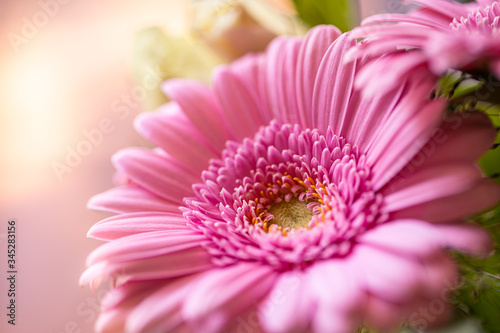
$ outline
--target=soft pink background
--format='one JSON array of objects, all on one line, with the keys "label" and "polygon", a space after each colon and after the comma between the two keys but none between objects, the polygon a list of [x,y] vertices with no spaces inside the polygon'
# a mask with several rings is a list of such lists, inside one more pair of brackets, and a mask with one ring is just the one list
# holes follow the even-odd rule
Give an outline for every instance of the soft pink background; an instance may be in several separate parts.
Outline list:
[{"label": "soft pink background", "polygon": [[[0,268],[0,332],[82,333],[91,332],[102,292],[93,293],[87,288],[78,288],[78,279],[85,266],[85,258],[100,242],[86,238],[86,233],[91,225],[107,215],[86,210],[86,201],[93,195],[111,187],[113,171],[110,161],[112,153],[127,146],[148,144],[132,130],[132,120],[142,107],[131,108],[128,116],[123,119],[113,112],[111,105],[134,88],[130,73],[130,50],[133,32],[140,28],[159,23],[177,27],[187,24],[183,19],[186,2],[175,0],[109,0],[105,1],[61,0],[58,8],[52,7],[53,13],[22,46],[17,50],[8,39],[15,34],[21,35],[26,20],[32,21],[43,10],[36,0],[0,0]],[[12,218],[17,220],[17,267],[18,271],[16,327],[7,324],[6,246],[7,221]],[[77,165],[59,179],[53,169],[53,162],[64,164],[69,149],[75,149],[85,138],[83,132],[95,129],[105,117],[109,119],[113,128]],[[362,9],[362,15],[388,10],[385,3],[365,0]],[[54,3],[58,0],[40,0],[44,3]]]},{"label": "soft pink background", "polygon": [[[147,144],[133,131],[132,120],[142,107],[131,108],[128,116],[121,119],[110,106],[124,94],[129,94],[134,86],[130,73],[130,50],[133,32],[142,27],[157,23],[182,25],[183,2],[174,0],[102,1],[66,0],[45,23],[40,20],[38,32],[17,50],[9,42],[9,34],[22,34],[25,17],[30,21],[42,10],[37,1],[27,0],[19,1],[1,0],[0,6],[0,273],[0,332],[37,332],[50,333],[73,332],[92,332],[101,293],[92,293],[89,289],[78,287],[78,279],[85,267],[85,258],[100,242],[86,238],[86,233],[90,226],[107,215],[86,210],[86,202],[93,195],[111,187],[113,171],[110,161],[111,153],[126,146]],[[7,325],[6,242],[7,221],[13,217],[18,222],[17,265],[18,273],[16,326]],[[67,147],[75,149],[84,138],[83,131],[95,130],[103,118],[109,118],[114,129],[73,168],[71,173],[63,174],[61,182],[52,168],[52,162],[65,163]],[[57,0],[41,0],[45,3],[53,3]]]}]

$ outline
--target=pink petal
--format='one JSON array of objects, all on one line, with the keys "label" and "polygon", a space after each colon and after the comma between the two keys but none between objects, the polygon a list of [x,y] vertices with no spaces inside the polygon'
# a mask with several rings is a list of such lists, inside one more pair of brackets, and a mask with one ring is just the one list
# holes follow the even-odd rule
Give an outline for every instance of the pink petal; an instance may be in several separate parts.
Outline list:
[{"label": "pink petal", "polygon": [[191,230],[165,230],[138,234],[116,239],[115,241],[104,244],[92,252],[87,259],[87,265],[91,265],[100,261],[117,262],[136,260],[140,259],[144,259],[181,251],[195,247],[198,247],[200,243],[206,239],[204,235],[201,235]]},{"label": "pink petal", "polygon": [[497,79],[500,78],[500,58],[499,60],[495,60],[491,62],[490,67],[492,72],[493,72]]},{"label": "pink petal", "polygon": [[181,213],[146,212],[148,213],[139,212],[114,216],[103,220],[94,225],[89,231],[86,236],[102,240],[112,240],[136,234],[155,231],[165,231],[169,230],[182,231],[190,231]]},{"label": "pink petal", "polygon": [[281,274],[278,278],[275,285],[268,295],[261,303],[259,314],[260,323],[266,332],[306,332],[315,311],[315,305],[309,294],[309,283],[306,278],[306,274],[292,271]]},{"label": "pink petal", "polygon": [[157,111],[140,114],[135,120],[134,124],[138,132],[156,145],[164,149],[170,155],[192,169],[199,173],[205,169],[210,159],[218,156],[219,151],[215,150],[195,127],[176,103],[172,102],[163,106]]},{"label": "pink petal", "polygon": [[168,332],[177,331],[184,323],[181,313],[182,304],[190,291],[191,283],[198,275],[192,275],[187,277],[181,278],[155,289],[153,293],[147,297],[137,306],[130,313],[127,321],[126,328],[126,332]]},{"label": "pink petal", "polygon": [[[425,62],[426,58],[419,52],[411,51],[412,48],[419,48],[426,43],[425,35],[429,33],[429,29],[418,27],[410,34],[379,36],[375,39],[368,39],[358,45],[347,53],[346,57],[346,61],[352,61],[356,59],[365,57],[372,60],[361,70],[356,82],[356,87],[360,88],[364,86],[373,87],[373,91],[363,92],[363,95],[372,97],[377,95],[380,90],[379,79],[385,84],[391,84],[390,87],[399,85],[399,82],[391,82],[395,78],[399,78],[403,77],[413,68]],[[377,80],[371,80],[370,73],[377,76]],[[390,68],[394,73],[386,72]],[[389,77],[381,76],[389,73]]]},{"label": "pink petal", "polygon": [[260,126],[264,125],[264,120],[259,111],[261,109],[260,102],[252,90],[247,89],[246,85],[227,67],[219,67],[213,76],[214,92],[218,103],[222,110],[223,116],[221,120],[226,122],[226,127],[230,129],[232,136],[238,140],[241,140],[246,137],[252,137],[257,131]]},{"label": "pink petal", "polygon": [[493,245],[491,237],[485,229],[473,224],[452,224],[448,225],[436,225],[436,227],[441,233],[441,235],[444,239],[446,244],[450,247],[461,251],[471,255],[482,256],[486,256],[490,254],[493,248]]},{"label": "pink petal", "polygon": [[257,308],[257,304],[250,307],[244,312],[229,323],[225,328],[224,332],[259,333],[269,333],[264,331],[259,322],[258,316],[260,312],[265,310]]},{"label": "pink petal", "polygon": [[470,164],[460,163],[449,163],[424,169],[406,178],[394,178],[393,182],[389,183],[384,190],[384,201],[383,212],[394,212],[408,207],[470,190],[481,177],[479,170]]},{"label": "pink petal", "polygon": [[309,31],[301,45],[298,56],[297,65],[297,75],[295,80],[297,95],[297,100],[299,112],[299,123],[306,128],[313,128],[313,119],[309,116],[313,115],[312,104],[314,86],[317,76],[320,64],[327,50],[334,41],[342,34],[335,26],[323,25],[312,27]]},{"label": "pink petal", "polygon": [[[398,87],[408,78],[411,80],[422,75],[422,71],[426,72],[429,82],[435,83],[435,76],[426,68],[427,56],[421,52],[409,51],[404,52],[400,51],[398,52],[393,48],[397,45],[397,41],[391,40],[386,41],[374,43],[377,56],[382,53],[391,52],[391,53],[381,56],[374,60],[364,65],[360,70],[355,82],[355,87],[361,90],[362,95],[368,98],[373,98],[381,93],[380,87],[383,86],[385,91],[389,91]],[[409,89],[416,89],[421,84],[418,84]],[[428,89],[427,94],[430,94],[432,86]]]},{"label": "pink petal", "polygon": [[137,186],[121,186],[96,195],[90,199],[87,206],[89,209],[102,210],[118,213],[130,213],[148,211],[168,212],[173,213],[180,212],[179,205],[170,203],[159,197]]},{"label": "pink petal", "polygon": [[[449,247],[448,241],[442,236],[441,231],[433,225],[422,221],[407,219],[388,222],[381,225],[367,232],[359,238],[360,243],[404,257],[418,259],[422,263],[420,284],[419,292],[421,296],[433,298],[442,293],[443,288],[449,283],[453,282],[457,274],[457,269],[456,265],[442,249]],[[415,299],[408,299],[409,302],[416,303]]]},{"label": "pink petal", "polygon": [[338,333],[353,332],[357,332],[362,327],[361,323],[354,325],[351,322],[349,317],[337,309],[338,308],[331,309],[327,306],[319,306],[315,314],[312,327],[313,327],[313,332],[322,333],[320,332]]},{"label": "pink petal", "polygon": [[336,258],[315,263],[307,272],[311,296],[318,300],[319,304],[329,304],[337,307],[337,309],[346,312],[359,306],[363,297],[361,289],[355,278],[356,271],[353,271],[348,258]]},{"label": "pink petal", "polygon": [[496,0],[476,0],[477,3],[481,6],[486,6],[491,5],[496,2],[498,1]]},{"label": "pink petal", "polygon": [[366,325],[381,332],[391,332],[400,325],[408,313],[408,309],[400,304],[396,303],[380,298],[377,296],[370,296],[367,304],[367,308],[365,320]]},{"label": "pink petal", "polygon": [[127,310],[123,309],[117,310],[114,309],[107,311],[101,313],[95,323],[94,328],[96,333],[124,333],[125,322],[127,318],[128,312],[133,308],[133,304],[126,309]]},{"label": "pink petal", "polygon": [[465,68],[469,66],[477,67],[475,63],[487,57],[488,49],[494,45],[498,45],[498,37],[497,42],[493,42],[491,37],[481,36],[476,36],[476,34],[471,34],[459,32],[458,35],[442,34],[435,34],[427,40],[424,46],[423,51],[430,60],[428,65],[432,71],[437,74],[444,74],[450,68]]},{"label": "pink petal", "polygon": [[220,332],[225,325],[231,320],[236,317],[264,297],[272,287],[277,276],[276,272],[268,266],[251,263],[241,263],[237,265],[214,269],[204,274],[195,282],[190,293],[186,298],[183,309],[183,316],[194,328],[207,333],[214,332]]},{"label": "pink petal", "polygon": [[428,98],[433,88],[435,83],[424,75],[428,73],[411,72],[410,78],[406,80],[404,89],[401,95],[393,95],[398,102],[390,109],[381,114],[384,115],[382,125],[378,127],[376,132],[371,138],[371,140],[365,148],[370,152],[370,161],[374,161],[371,164],[386,154],[386,148],[394,139],[401,129],[421,112],[423,107],[435,104],[428,101]]},{"label": "pink petal", "polygon": [[84,284],[94,281],[92,285],[97,285],[102,277],[127,277],[131,276],[137,279],[153,279],[174,277],[199,272],[212,267],[209,254],[200,246],[200,242],[206,240],[205,236],[196,234],[192,231],[164,231],[160,232],[150,232],[123,237],[103,245],[94,251],[87,259],[88,268],[82,275],[79,283]]},{"label": "pink petal", "polygon": [[410,12],[409,15],[416,18],[420,19],[424,19],[434,21],[436,25],[440,25],[443,28],[449,29],[450,24],[453,20],[453,16],[452,18],[448,13],[440,13],[428,8],[420,8],[418,9]]},{"label": "pink petal", "polygon": [[423,168],[430,165],[453,161],[473,162],[479,159],[491,146],[495,139],[497,133],[488,116],[481,112],[465,112],[461,113],[455,113],[445,117],[441,126],[417,156],[409,163],[408,170],[404,170],[406,174],[417,168]]},{"label": "pink petal", "polygon": [[381,224],[372,229],[367,231],[358,238],[359,242],[379,249],[383,249],[391,252],[395,254],[402,254],[423,257],[433,254],[444,246],[442,239],[438,230],[430,224],[426,222],[414,219],[401,219]]},{"label": "pink petal", "polygon": [[117,169],[124,172],[135,183],[155,194],[175,204],[182,204],[184,197],[192,195],[193,192],[191,188],[192,184],[199,182],[199,177],[189,172],[179,164],[170,158],[149,150],[136,148],[134,149],[129,148],[125,150],[120,151],[113,156],[113,163]]},{"label": "pink petal", "polygon": [[354,250],[349,256],[349,260],[352,266],[357,270],[354,275],[361,287],[364,287],[371,294],[377,297],[397,302],[416,296],[422,285],[422,267],[417,258],[408,257],[386,251],[367,245],[357,244]]},{"label": "pink petal", "polygon": [[178,79],[173,79],[165,82],[162,87],[163,91],[173,100],[178,104],[194,126],[207,140],[217,150],[222,150],[225,146],[225,142],[230,139],[228,131],[221,120],[222,114],[218,107],[212,92],[208,87],[201,83],[193,81]]},{"label": "pink petal", "polygon": [[[377,34],[379,26],[371,27],[367,25],[377,25],[385,23],[399,22],[424,26],[436,29],[444,30],[444,28],[441,24],[437,24],[435,20],[421,18],[417,18],[410,15],[391,13],[389,14],[381,14],[370,16],[364,19],[361,23],[361,27],[354,30],[353,38],[357,38],[364,37],[366,32],[370,32],[374,31]],[[396,34],[399,26],[396,27],[392,26]],[[416,29],[418,27],[412,26]]]},{"label": "pink petal", "polygon": [[328,125],[331,126],[334,132],[338,135],[344,135],[343,122],[347,111],[352,112],[356,111],[348,109],[348,105],[353,89],[354,75],[357,64],[353,62],[345,64],[344,57],[349,48],[354,46],[355,42],[348,37],[348,35],[344,34],[336,39],[326,52],[318,70],[321,73],[328,73],[328,75],[321,75],[317,76],[314,87],[312,109],[313,127],[325,132]]},{"label": "pink petal", "polygon": [[[392,25],[374,26],[376,27],[368,26],[360,27],[354,30],[350,35],[352,39],[369,36],[369,38],[357,44],[357,47],[350,49],[346,56],[346,62],[365,57],[371,58],[379,56],[389,52],[395,52],[402,49],[407,49],[411,47],[420,47],[425,44],[429,34],[434,31],[429,28],[424,26],[406,25],[398,25],[397,29]],[[392,69],[398,70],[398,66]]]},{"label": "pink petal", "polygon": [[[398,172],[402,169],[430,138],[441,120],[445,104],[443,101],[433,101],[423,105],[417,102],[422,99],[413,100],[413,98],[418,98],[418,95],[409,94],[408,101],[399,103],[404,110],[395,110],[392,117],[387,121],[386,126],[382,127],[380,137],[374,142],[368,157],[369,162],[372,166],[374,188],[377,190],[382,187]],[[411,100],[421,110],[416,110],[408,104]],[[417,111],[413,115],[408,112]]]},{"label": "pink petal", "polygon": [[98,287],[103,277],[112,277],[110,278],[122,277],[127,278],[132,277],[138,280],[164,279],[192,274],[204,271],[213,268],[211,258],[203,248],[199,247],[193,247],[163,255],[135,260],[108,262],[100,262],[89,267],[82,275],[80,279],[80,284],[84,285],[90,282],[92,290]]},{"label": "pink petal", "polygon": [[[157,279],[159,280],[143,281],[129,280],[115,287],[107,292],[101,301],[101,307],[103,311],[117,308],[132,303],[135,305],[148,296],[156,290],[171,282],[171,279]],[[136,302],[130,300],[135,298]]]},{"label": "pink petal", "polygon": [[179,277],[205,271],[213,268],[211,261],[211,257],[202,247],[194,247],[160,256],[136,260],[122,262],[110,263],[107,270],[103,272],[104,275],[112,277],[117,276],[132,277],[139,280],[143,279],[147,280]]},{"label": "pink petal", "polygon": [[425,276],[424,283],[424,288],[422,291],[422,297],[429,299],[435,298],[438,294],[443,300],[443,296],[451,297],[451,291],[455,290],[461,283],[461,277],[458,272],[458,268],[454,259],[451,259],[449,255],[446,252],[442,251],[440,252],[436,252],[432,255],[428,257],[423,261],[424,275]]},{"label": "pink petal", "polygon": [[277,119],[281,123],[297,123],[299,118],[297,103],[296,98],[297,93],[295,89],[298,53],[302,42],[300,38],[286,36],[278,38],[271,42],[266,51],[266,60],[261,68],[261,73],[260,92],[262,97],[267,103],[267,108],[273,116],[273,119]]},{"label": "pink petal", "polygon": [[453,1],[445,0],[411,0],[412,3],[418,4],[426,8],[428,8],[439,13],[443,15],[449,16],[451,19],[455,17],[459,18],[463,16],[467,16],[467,11],[465,7],[461,4],[457,3]]},{"label": "pink petal", "polygon": [[101,262],[87,268],[80,277],[79,281],[79,285],[82,286],[89,284],[90,288],[94,291],[98,288],[102,281],[102,276],[107,267],[105,262]]},{"label": "pink petal", "polygon": [[[230,69],[245,85],[248,89],[252,90],[252,94],[259,94],[255,91],[257,91],[260,79],[259,66],[264,60],[265,54],[261,53],[253,54],[255,53],[250,53],[236,60],[230,64]],[[266,122],[271,121],[271,117],[263,116]]]},{"label": "pink petal", "polygon": [[346,136],[352,144],[356,144],[360,147],[368,147],[377,131],[390,115],[391,110],[393,110],[397,104],[406,86],[402,85],[387,93],[377,95],[372,98],[363,98],[360,92],[355,91],[352,98],[352,107],[363,111],[361,112],[353,112],[348,116],[349,120],[346,124]]},{"label": "pink petal", "polygon": [[125,325],[130,313],[141,301],[163,285],[169,281],[159,280],[157,281],[140,282],[134,281],[128,281],[121,285],[109,291],[102,300],[101,305],[101,312],[95,324],[95,331],[101,333],[121,333],[125,332]]},{"label": "pink petal", "polygon": [[415,218],[435,223],[442,223],[468,216],[477,212],[483,211],[499,202],[500,198],[500,187],[495,183],[487,179],[481,179],[473,185],[470,190],[454,195],[436,199],[416,205],[411,206],[397,211],[391,214],[393,219]]},{"label": "pink petal", "polygon": [[248,54],[236,60],[227,67],[238,79],[244,86],[250,96],[255,96],[257,103],[261,109],[258,110],[265,124],[270,122],[273,118],[272,110],[268,109],[267,103],[265,99],[265,95],[261,94],[260,82],[263,81],[262,75],[265,74],[261,67],[265,65],[265,61],[266,57],[265,54]]},{"label": "pink petal", "polygon": [[[397,117],[410,117],[414,115],[409,110],[415,107],[418,111],[425,106],[423,104],[417,109],[414,104],[421,103],[427,103],[427,96],[435,83],[419,71],[418,75],[413,67],[421,64],[422,56],[417,53],[410,53],[406,54],[391,54],[380,58],[373,62],[361,64],[354,85],[364,89],[356,89],[352,95],[349,107],[350,111],[346,113],[342,127],[343,135],[349,142],[358,144],[365,151],[370,150],[375,143],[380,149],[384,144],[380,139],[390,130],[391,122],[396,121],[398,126],[404,125]],[[420,96],[408,96],[410,92]],[[384,86],[383,92],[379,86]],[[375,75],[377,80],[371,79]]]},{"label": "pink petal", "polygon": [[313,327],[315,332],[323,332],[327,331],[338,332],[350,332],[354,331],[361,326],[361,315],[363,311],[366,300],[362,285],[360,285],[355,277],[356,272],[351,266],[350,259],[337,258],[315,263],[307,272],[310,297],[316,301],[317,305],[313,313]]}]

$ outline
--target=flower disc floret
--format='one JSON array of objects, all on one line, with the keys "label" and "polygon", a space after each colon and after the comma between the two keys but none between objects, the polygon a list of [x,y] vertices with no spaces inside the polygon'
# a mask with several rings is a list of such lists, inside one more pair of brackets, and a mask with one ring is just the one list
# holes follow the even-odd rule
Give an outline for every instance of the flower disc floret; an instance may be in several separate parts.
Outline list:
[{"label": "flower disc floret", "polygon": [[492,34],[498,34],[498,30],[500,17],[500,6],[498,2],[494,2],[492,5],[484,7],[480,7],[475,10],[471,12],[466,16],[458,19],[454,18],[452,23],[450,23],[450,28],[455,31],[472,33],[479,32],[483,35]]},{"label": "flower disc floret", "polygon": [[358,146],[353,146],[334,134],[330,127],[323,135],[318,130],[302,129],[297,125],[283,124],[273,121],[270,125],[262,128],[253,139],[246,139],[240,144],[231,142],[224,151],[220,160],[212,160],[208,169],[203,174],[204,184],[195,185],[197,197],[186,200],[187,207],[185,215],[194,229],[202,229],[210,240],[205,245],[209,251],[217,257],[220,264],[241,260],[263,261],[274,266],[306,265],[314,260],[346,255],[359,235],[384,219],[379,210],[383,197],[373,191],[365,155],[359,152]]}]

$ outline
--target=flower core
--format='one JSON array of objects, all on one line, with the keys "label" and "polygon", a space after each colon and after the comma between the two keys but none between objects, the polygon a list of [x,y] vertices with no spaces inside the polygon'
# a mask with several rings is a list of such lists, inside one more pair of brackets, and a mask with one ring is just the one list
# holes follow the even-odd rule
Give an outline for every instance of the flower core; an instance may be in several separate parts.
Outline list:
[{"label": "flower core", "polygon": [[293,264],[303,264],[313,260],[345,255],[354,243],[356,237],[387,218],[379,212],[383,197],[372,189],[370,178],[370,169],[365,163],[366,157],[342,138],[335,135],[330,127],[323,135],[317,130],[302,130],[298,125],[280,124],[274,120],[270,125],[262,128],[253,139],[246,138],[242,143],[228,142],[220,160],[212,160],[208,169],[201,175],[204,183],[193,186],[198,197],[186,200],[185,216],[193,228],[204,232],[212,241],[205,244],[208,250],[224,264],[237,260],[260,260],[274,265]]},{"label": "flower core", "polygon": [[500,4],[496,2],[491,5],[484,8],[479,8],[469,13],[467,17],[461,17],[460,20],[454,19],[450,26],[452,30],[460,31],[465,32],[481,32],[481,34],[488,33],[497,33],[498,31],[500,16]]},{"label": "flower core", "polygon": [[306,227],[309,222],[312,218],[313,214],[311,210],[307,208],[307,202],[301,201],[296,198],[292,198],[289,202],[283,201],[270,207],[268,213],[274,217],[269,221],[269,222],[278,226],[278,228],[285,229],[296,229],[302,227]]}]

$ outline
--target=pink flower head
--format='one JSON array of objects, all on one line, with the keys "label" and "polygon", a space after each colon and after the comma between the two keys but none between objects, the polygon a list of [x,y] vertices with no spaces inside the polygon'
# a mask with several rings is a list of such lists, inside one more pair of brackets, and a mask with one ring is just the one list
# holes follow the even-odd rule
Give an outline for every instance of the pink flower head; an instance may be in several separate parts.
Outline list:
[{"label": "pink flower head", "polygon": [[464,113],[443,119],[444,101],[428,99],[434,82],[421,75],[410,76],[396,89],[368,100],[352,87],[361,63],[345,63],[345,55],[356,43],[330,25],[313,28],[304,39],[284,36],[273,41],[264,54],[247,56],[228,66],[220,67],[213,76],[213,87],[186,80],[167,81],[163,88],[172,101],[156,112],[141,115],[136,121],[137,130],[159,147],[153,150],[128,148],[112,158],[120,174],[127,178],[126,184],[92,198],[90,207],[120,213],[94,225],[88,235],[109,242],[93,252],[80,282],[95,285],[104,277],[120,281],[104,300],[102,312],[96,324],[98,332],[351,332],[364,323],[385,330],[393,328],[405,318],[440,295],[455,278],[455,266],[442,249],[453,248],[475,254],[488,254],[491,244],[486,232],[462,220],[462,216],[487,208],[500,198],[499,188],[481,175],[474,162],[491,144],[496,133],[486,117],[478,113]]},{"label": "pink flower head", "polygon": [[[389,55],[378,60],[366,67],[366,72],[360,82],[371,84],[369,93],[374,94],[380,86],[380,82],[366,80],[368,76],[372,76],[375,72],[383,76],[383,82],[393,87],[400,77],[405,73],[421,66],[427,67],[434,75],[439,76],[445,73],[449,69],[485,71],[490,71],[500,79],[500,3],[495,0],[481,0],[467,4],[463,4],[450,0],[407,0],[423,7],[412,11],[408,14],[383,14],[369,17],[362,22],[362,26],[353,31],[353,38],[365,38],[352,52],[349,57],[363,57],[370,56],[376,59],[380,56],[389,53]],[[410,50],[410,52],[401,52],[401,50]]]}]

